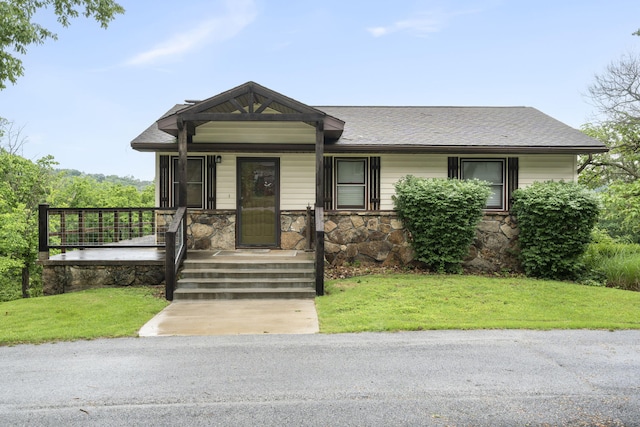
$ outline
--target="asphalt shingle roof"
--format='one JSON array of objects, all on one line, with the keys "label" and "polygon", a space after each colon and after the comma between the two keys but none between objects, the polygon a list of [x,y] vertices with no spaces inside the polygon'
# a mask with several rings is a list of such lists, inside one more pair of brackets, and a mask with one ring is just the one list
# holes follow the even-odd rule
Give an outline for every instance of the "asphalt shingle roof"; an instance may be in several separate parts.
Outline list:
[{"label": "asphalt shingle roof", "polygon": [[[340,139],[332,144],[346,149],[353,147],[371,147],[372,149],[384,147],[412,148],[425,147],[472,147],[480,149],[503,148],[511,147],[525,149],[563,148],[570,149],[575,148],[584,151],[603,151],[606,147],[600,142],[531,107],[439,107],[328,106],[316,108],[345,122],[344,131]],[[155,122],[150,127],[132,141],[132,143],[172,143],[176,141],[175,137],[159,130]],[[165,117],[191,105],[189,104],[178,104],[161,117]]]},{"label": "asphalt shingle roof", "polygon": [[382,145],[413,146],[534,147],[603,147],[602,143],[531,107],[317,107],[317,108],[346,122],[344,132],[337,145],[363,145],[378,146]]}]

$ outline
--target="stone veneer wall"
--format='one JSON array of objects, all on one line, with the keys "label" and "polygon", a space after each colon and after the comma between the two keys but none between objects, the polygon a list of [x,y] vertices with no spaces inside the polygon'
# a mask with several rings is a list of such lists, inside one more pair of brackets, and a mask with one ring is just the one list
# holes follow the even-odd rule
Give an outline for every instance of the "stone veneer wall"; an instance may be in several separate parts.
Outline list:
[{"label": "stone veneer wall", "polygon": [[139,286],[160,285],[165,279],[164,265],[135,265],[128,263],[117,265],[57,265],[47,264],[43,265],[43,295],[52,295],[94,288],[121,286]]},{"label": "stone veneer wall", "polygon": [[[409,234],[394,211],[368,212],[344,212],[329,212],[325,214],[325,258],[330,265],[338,265],[349,262],[372,263],[386,265],[413,265],[415,260],[415,255],[410,243]],[[517,237],[519,232],[514,219],[507,213],[487,213],[480,222],[468,256],[463,263],[464,268],[469,271],[482,272],[519,271],[520,267],[517,257]]]},{"label": "stone veneer wall", "polygon": [[[234,250],[236,241],[236,215],[234,210],[226,211],[220,210],[216,211],[188,211],[187,222],[188,249],[213,250]],[[281,249],[289,249],[304,250],[308,248],[307,235],[307,211],[281,211],[280,215],[281,223]]]}]

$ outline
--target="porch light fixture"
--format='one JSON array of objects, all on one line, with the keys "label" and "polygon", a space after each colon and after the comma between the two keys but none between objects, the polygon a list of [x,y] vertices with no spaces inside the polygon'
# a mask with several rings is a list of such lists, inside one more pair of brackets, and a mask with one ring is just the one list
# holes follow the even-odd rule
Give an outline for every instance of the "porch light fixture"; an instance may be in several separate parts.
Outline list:
[{"label": "porch light fixture", "polygon": [[215,162],[216,164],[220,164],[222,161],[222,157],[220,155],[216,155],[218,156],[215,156]]}]

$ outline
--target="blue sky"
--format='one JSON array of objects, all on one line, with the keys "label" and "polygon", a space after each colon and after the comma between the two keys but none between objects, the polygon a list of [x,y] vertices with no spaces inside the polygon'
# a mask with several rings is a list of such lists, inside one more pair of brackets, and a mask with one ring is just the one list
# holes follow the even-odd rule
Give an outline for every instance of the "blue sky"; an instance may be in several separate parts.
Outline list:
[{"label": "blue sky", "polygon": [[26,75],[0,93],[0,116],[13,121],[27,139],[23,155],[34,159],[51,153],[62,167],[93,173],[130,175],[143,179],[153,179],[153,154],[133,152],[128,143],[172,106],[187,99],[204,99],[251,80],[310,105],[532,106],[576,128],[593,119],[594,110],[585,94],[596,73],[601,73],[610,62],[639,49],[640,38],[630,35],[640,27],[640,3],[636,0],[387,0],[182,0],[120,0],[126,11],[104,31],[93,21],[78,18],[66,29],[58,27],[51,12],[39,13],[37,21],[58,31],[59,40],[31,47],[24,59]]}]

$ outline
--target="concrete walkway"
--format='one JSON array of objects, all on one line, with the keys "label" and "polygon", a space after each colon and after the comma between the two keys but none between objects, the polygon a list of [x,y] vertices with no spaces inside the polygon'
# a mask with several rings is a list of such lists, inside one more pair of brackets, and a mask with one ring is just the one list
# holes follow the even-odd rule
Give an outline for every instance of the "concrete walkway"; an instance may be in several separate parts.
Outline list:
[{"label": "concrete walkway", "polygon": [[173,302],[140,329],[139,336],[143,337],[162,336],[197,336],[220,335],[261,334],[312,334],[320,331],[314,299],[268,299],[252,300],[241,300],[180,301]]}]

